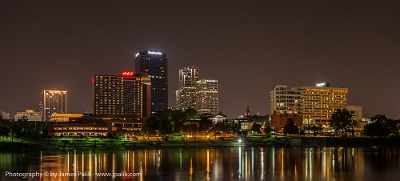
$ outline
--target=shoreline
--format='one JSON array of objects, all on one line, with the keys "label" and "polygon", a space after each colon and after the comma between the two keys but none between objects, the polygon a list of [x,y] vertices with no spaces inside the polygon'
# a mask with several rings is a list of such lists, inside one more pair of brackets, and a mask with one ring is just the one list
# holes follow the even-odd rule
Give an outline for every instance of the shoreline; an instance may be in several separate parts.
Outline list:
[{"label": "shoreline", "polygon": [[400,138],[391,137],[389,138],[367,138],[353,137],[349,138],[327,137],[290,137],[282,139],[267,141],[254,141],[246,137],[240,137],[244,140],[240,142],[235,139],[225,140],[201,140],[165,141],[153,141],[149,140],[145,141],[133,141],[105,139],[91,140],[82,140],[78,139],[64,140],[40,140],[36,142],[27,141],[21,142],[16,141],[12,142],[0,141],[0,150],[4,151],[7,150],[32,150],[55,149],[93,149],[91,150],[122,149],[149,148],[208,148],[231,147],[312,147],[316,146],[335,147],[372,147],[377,146],[396,147],[400,147]]}]

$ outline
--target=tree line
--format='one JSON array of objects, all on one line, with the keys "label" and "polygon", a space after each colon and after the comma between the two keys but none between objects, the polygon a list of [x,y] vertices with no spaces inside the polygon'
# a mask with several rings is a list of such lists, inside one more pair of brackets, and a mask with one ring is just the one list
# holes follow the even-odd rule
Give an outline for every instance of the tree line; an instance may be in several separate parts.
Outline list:
[{"label": "tree line", "polygon": [[23,141],[28,140],[32,140],[34,141],[39,139],[47,135],[41,124],[37,125],[32,125],[28,124],[28,119],[25,115],[16,121],[12,121],[10,122],[6,125],[0,125],[0,136],[5,137],[10,137],[10,135],[13,143],[15,137]]}]

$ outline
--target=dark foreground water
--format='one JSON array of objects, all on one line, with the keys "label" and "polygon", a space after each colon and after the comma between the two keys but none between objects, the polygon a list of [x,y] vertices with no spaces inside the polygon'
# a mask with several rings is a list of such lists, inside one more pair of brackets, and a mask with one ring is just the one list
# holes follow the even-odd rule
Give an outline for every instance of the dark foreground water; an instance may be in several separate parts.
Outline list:
[{"label": "dark foreground water", "polygon": [[400,148],[361,148],[323,147],[295,148],[236,147],[234,148],[177,148],[155,149],[107,150],[52,150],[34,151],[0,152],[0,180],[180,180],[184,181],[189,180],[300,180],[375,180],[400,180]]}]

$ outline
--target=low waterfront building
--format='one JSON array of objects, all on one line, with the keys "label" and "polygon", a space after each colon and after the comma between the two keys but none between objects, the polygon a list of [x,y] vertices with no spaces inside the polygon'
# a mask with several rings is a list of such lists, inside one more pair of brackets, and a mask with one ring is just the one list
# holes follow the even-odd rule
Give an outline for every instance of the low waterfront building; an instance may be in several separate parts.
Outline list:
[{"label": "low waterfront building", "polygon": [[132,116],[123,115],[103,116],[99,116],[87,115],[79,118],[70,119],[68,122],[50,122],[51,124],[49,132],[49,136],[111,136],[121,136],[128,137],[137,135],[141,130],[142,126],[142,122],[139,118]]},{"label": "low waterfront building", "polygon": [[51,116],[50,121],[53,122],[67,122],[71,120],[77,119],[83,117],[83,114],[63,114],[53,113]]},{"label": "low waterfront building", "polygon": [[17,121],[23,117],[25,116],[28,120],[29,121],[41,121],[42,119],[41,114],[40,116],[40,112],[36,112],[33,110],[27,110],[24,112],[17,112],[15,116],[14,117],[15,121]]},{"label": "low waterfront building", "polygon": [[10,120],[10,113],[5,112],[2,110],[0,110],[0,116],[2,120]]}]

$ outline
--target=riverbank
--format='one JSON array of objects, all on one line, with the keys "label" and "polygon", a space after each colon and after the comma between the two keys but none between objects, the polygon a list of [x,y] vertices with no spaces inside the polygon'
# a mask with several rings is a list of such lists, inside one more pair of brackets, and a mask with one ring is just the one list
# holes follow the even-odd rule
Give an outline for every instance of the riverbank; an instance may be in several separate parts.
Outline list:
[{"label": "riverbank", "polygon": [[400,138],[364,138],[358,137],[350,138],[328,137],[281,137],[251,136],[246,136],[236,137],[232,137],[221,137],[213,139],[207,138],[197,138],[191,139],[179,137],[180,138],[171,138],[168,142],[158,138],[135,140],[114,139],[98,138],[66,138],[46,139],[35,141],[36,142],[30,141],[14,140],[14,141],[4,139],[0,140],[0,150],[32,150],[55,149],[124,149],[147,148],[165,148],[176,147],[189,148],[212,147],[236,147],[240,146],[244,147],[257,146],[265,147],[280,146],[288,147],[317,146],[338,147],[336,146],[351,147],[366,147],[377,146],[400,147]]}]

